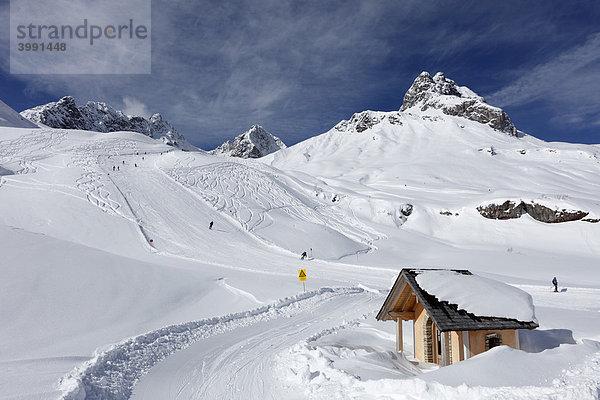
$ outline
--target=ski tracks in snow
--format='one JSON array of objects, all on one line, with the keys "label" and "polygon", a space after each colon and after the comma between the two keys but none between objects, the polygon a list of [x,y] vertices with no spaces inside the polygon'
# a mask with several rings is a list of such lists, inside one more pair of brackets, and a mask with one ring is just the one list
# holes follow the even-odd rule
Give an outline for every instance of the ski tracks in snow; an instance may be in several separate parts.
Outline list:
[{"label": "ski tracks in snow", "polygon": [[54,147],[62,142],[66,136],[66,131],[53,129],[37,129],[30,132],[32,133],[10,140],[6,140],[0,141],[0,164],[14,169],[14,173],[19,174],[28,174],[37,172],[37,168],[33,163],[45,158],[54,152]]},{"label": "ski tracks in snow", "polygon": [[76,180],[77,188],[85,194],[89,202],[106,212],[123,217],[131,220],[131,217],[127,217],[120,212],[121,204],[117,201],[111,198],[111,192],[106,189],[106,185],[102,180],[106,178],[106,174],[100,169],[101,161],[105,157],[115,156],[127,151],[133,152],[137,146],[134,141],[118,139],[113,139],[83,144],[73,149],[74,154],[70,166],[81,167],[84,171],[81,177]]},{"label": "ski tracks in snow", "polygon": [[379,237],[376,233],[356,220],[352,221],[330,207],[325,207],[285,184],[272,174],[249,165],[232,162],[221,162],[198,167],[193,167],[178,165],[173,169],[166,171],[169,176],[179,183],[197,192],[211,206],[237,220],[245,230],[255,233],[273,223],[269,213],[276,210],[282,212],[293,219],[303,221],[309,221],[326,226],[348,237],[360,242],[371,243]]},{"label": "ski tracks in snow", "polygon": [[[135,383],[157,363],[174,353],[187,348],[195,342],[238,329],[284,317],[289,317],[315,309],[335,298],[361,295],[365,295],[370,298],[376,296],[359,287],[325,288],[282,299],[276,303],[245,312],[169,326],[125,340],[100,351],[89,361],[78,367],[59,381],[58,388],[63,392],[61,399],[68,400],[99,399],[124,400],[130,397]],[[218,369],[225,366],[221,364],[215,365],[208,380],[223,379],[229,376]],[[311,313],[311,319],[319,319],[320,315]],[[260,354],[251,353],[249,357],[256,359]]]}]

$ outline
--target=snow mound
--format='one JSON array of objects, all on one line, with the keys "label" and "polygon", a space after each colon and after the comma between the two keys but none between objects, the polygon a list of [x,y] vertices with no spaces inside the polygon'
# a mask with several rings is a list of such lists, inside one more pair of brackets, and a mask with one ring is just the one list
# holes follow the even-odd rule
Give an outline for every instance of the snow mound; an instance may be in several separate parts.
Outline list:
[{"label": "snow mound", "polygon": [[[280,353],[277,360],[279,374],[276,378],[283,382],[288,393],[298,393],[309,399],[329,399],[333,398],[352,399],[459,399],[463,400],[478,399],[597,399],[600,376],[600,342],[585,340],[579,344],[564,345],[538,353],[529,353],[504,346],[500,346],[459,363],[447,367],[432,369],[432,365],[417,362],[393,351],[393,334],[376,330],[363,321],[352,321],[342,326],[330,329],[313,336]],[[369,339],[369,346],[365,346],[365,338]]]},{"label": "snow mound", "polygon": [[6,104],[0,100],[0,126],[5,127],[28,128],[38,128],[38,126],[22,116]]},{"label": "snow mound", "polygon": [[419,270],[416,279],[421,288],[441,301],[446,301],[451,304],[455,304],[461,309],[478,316],[512,318],[521,321],[536,321],[534,305],[531,295],[521,289],[490,279],[475,275],[468,275],[448,270]]},{"label": "snow mound", "polygon": [[233,141],[227,141],[215,149],[210,152],[213,154],[223,154],[234,157],[245,158],[260,158],[284,148],[287,146],[277,137],[271,134],[259,125],[253,125],[249,130],[238,136]]}]

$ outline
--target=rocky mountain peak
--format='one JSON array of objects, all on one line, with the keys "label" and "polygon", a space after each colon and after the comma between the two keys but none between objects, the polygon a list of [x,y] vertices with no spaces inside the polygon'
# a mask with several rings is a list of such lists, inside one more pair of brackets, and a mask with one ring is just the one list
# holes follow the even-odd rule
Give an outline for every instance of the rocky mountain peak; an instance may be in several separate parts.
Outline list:
[{"label": "rocky mountain peak", "polygon": [[65,106],[69,106],[76,107],[76,104],[74,98],[71,96],[65,96],[63,97],[57,101],[57,104],[60,104]]},{"label": "rocky mountain peak", "polygon": [[213,154],[223,154],[234,157],[245,158],[260,158],[286,147],[286,145],[277,137],[269,133],[261,125],[252,125],[249,130],[239,135],[232,141],[227,141],[215,149],[210,152]]},{"label": "rocky mountain peak", "polygon": [[182,148],[193,148],[177,130],[159,114],[152,115],[149,119],[139,116],[131,116],[127,115],[104,102],[89,101],[84,105],[78,107],[73,97],[65,96],[57,101],[22,111],[21,115],[30,120],[53,128],[64,129],[75,129],[102,132],[129,131],[141,133],[155,139],[161,139],[167,144]]},{"label": "rocky mountain peak", "polygon": [[507,114],[502,109],[488,105],[484,98],[479,96],[467,87],[459,86],[451,79],[447,78],[443,72],[438,72],[432,77],[429,73],[424,71],[415,80],[404,96],[403,103],[400,111],[415,109],[424,112],[430,109],[441,110],[444,114],[461,117],[481,123],[513,136],[518,136],[517,130]]},{"label": "rocky mountain peak", "polygon": [[158,123],[163,122],[163,118],[161,114],[160,113],[156,113],[152,115],[149,120],[154,123]]}]

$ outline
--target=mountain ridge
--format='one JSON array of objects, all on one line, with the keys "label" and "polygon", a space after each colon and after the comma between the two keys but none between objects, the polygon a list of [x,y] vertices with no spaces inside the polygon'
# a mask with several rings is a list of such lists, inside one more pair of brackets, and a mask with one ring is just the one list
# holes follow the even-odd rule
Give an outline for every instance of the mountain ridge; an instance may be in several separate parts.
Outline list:
[{"label": "mountain ridge", "polygon": [[147,119],[141,116],[127,115],[104,102],[89,101],[79,107],[72,96],[64,96],[56,102],[52,102],[22,111],[20,115],[33,122],[53,128],[64,129],[76,129],[89,131],[104,132],[129,131],[141,133],[154,139],[160,139],[166,144],[184,149],[193,149],[184,136],[175,129],[168,121],[164,120],[161,114],[156,113]]}]

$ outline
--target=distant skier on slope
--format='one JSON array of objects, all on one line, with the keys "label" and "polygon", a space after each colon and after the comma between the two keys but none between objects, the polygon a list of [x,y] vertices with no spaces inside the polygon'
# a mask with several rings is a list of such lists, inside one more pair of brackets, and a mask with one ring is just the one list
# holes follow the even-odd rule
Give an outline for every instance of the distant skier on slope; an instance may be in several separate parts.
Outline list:
[{"label": "distant skier on slope", "polygon": [[212,220],[209,225],[209,230],[213,230],[212,229],[214,223]]},{"label": "distant skier on slope", "polygon": [[554,286],[554,292],[558,292],[558,282],[556,277],[554,277],[552,281],[552,283]]},{"label": "distant skier on slope", "polygon": [[305,250],[301,255],[301,260],[304,260],[307,256],[307,254]]}]

